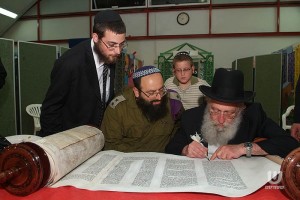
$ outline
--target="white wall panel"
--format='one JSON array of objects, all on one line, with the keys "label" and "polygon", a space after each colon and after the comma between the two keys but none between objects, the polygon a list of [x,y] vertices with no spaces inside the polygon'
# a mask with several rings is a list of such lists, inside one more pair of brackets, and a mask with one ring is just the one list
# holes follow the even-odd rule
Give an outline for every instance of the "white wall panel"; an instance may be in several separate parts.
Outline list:
[{"label": "white wall panel", "polygon": [[89,10],[90,10],[89,5],[89,1],[87,0],[42,0],[41,3],[41,14],[50,14],[61,13],[80,12],[85,12]]},{"label": "white wall panel", "polygon": [[2,36],[5,38],[13,39],[15,40],[32,41],[37,40],[37,21],[35,20],[28,20],[24,21],[18,21]]},{"label": "white wall panel", "polygon": [[285,32],[299,32],[300,30],[300,7],[282,7],[280,10],[280,31]]},{"label": "white wall panel", "polygon": [[[128,52],[132,53],[136,51],[136,56],[148,65],[153,65],[159,54],[186,42],[213,53],[215,61],[215,67],[230,67],[233,60],[244,57],[267,54],[299,42],[299,36],[279,37],[251,37],[221,38],[173,39],[141,40],[133,41],[129,40]],[[212,33],[235,33],[276,32],[276,8],[238,8],[234,9],[212,9]],[[170,35],[208,34],[209,28],[208,10],[179,10],[175,11],[149,12],[149,36]],[[41,20],[41,40],[55,40],[77,38],[90,38],[89,16],[82,17],[71,17]],[[31,41],[37,40],[37,24],[36,20],[21,20],[16,23],[3,37],[16,40]],[[127,36],[147,36],[147,13],[120,13],[127,27]],[[84,8],[88,11],[86,0],[66,0],[61,2],[60,0],[42,0],[41,5],[43,12],[50,13],[58,13],[67,12],[65,6],[70,4],[74,13]],[[280,21],[281,31],[300,31],[300,7],[282,7],[280,11]],[[190,15],[190,20],[188,24],[184,26],[179,25],[176,19],[178,14],[183,11]],[[79,2],[84,1],[84,4],[79,4]],[[58,44],[67,46],[66,42],[65,44]]]},{"label": "white wall panel", "polygon": [[[208,14],[208,10],[187,11],[183,10],[182,11],[170,12],[156,12],[150,13],[150,20],[149,24],[150,26],[149,35],[174,35],[203,34],[207,34],[208,32]],[[184,25],[179,25],[177,22],[177,16],[180,12],[184,12],[188,13],[190,18],[188,24]]]},{"label": "white wall panel", "polygon": [[212,15],[212,33],[237,33],[258,32],[272,32],[276,31],[276,8],[244,8],[242,9],[217,9],[213,10]]},{"label": "white wall panel", "polygon": [[90,37],[89,32],[90,32],[89,23],[89,17],[74,17],[70,18],[65,18],[49,19],[45,19],[41,21],[41,30],[42,40],[56,40],[62,39],[83,38],[88,38]]},{"label": "white wall panel", "polygon": [[214,57],[214,65],[216,68],[223,67],[231,67],[231,62],[239,58],[247,57],[251,56],[269,54],[273,52],[286,47],[300,42],[298,35],[293,37],[257,37],[227,38],[211,38],[189,39],[167,39],[159,40],[137,41],[129,41],[128,52],[131,53],[137,50],[137,58],[144,60],[144,63],[148,65],[153,65],[155,60],[157,60],[159,54],[177,46],[187,42],[200,48],[213,53]]},{"label": "white wall panel", "polygon": [[146,36],[147,32],[147,17],[146,13],[138,13],[136,14],[121,14],[121,16],[123,20],[126,25],[126,29],[127,31],[126,35],[129,36]]}]

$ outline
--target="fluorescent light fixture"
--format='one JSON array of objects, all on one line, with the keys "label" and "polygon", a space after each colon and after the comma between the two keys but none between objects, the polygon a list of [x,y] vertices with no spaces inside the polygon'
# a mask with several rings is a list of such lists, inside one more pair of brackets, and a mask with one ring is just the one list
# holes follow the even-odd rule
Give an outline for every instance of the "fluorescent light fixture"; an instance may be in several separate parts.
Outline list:
[{"label": "fluorescent light fixture", "polygon": [[15,19],[17,16],[18,15],[14,13],[0,7],[0,14],[2,14]]}]

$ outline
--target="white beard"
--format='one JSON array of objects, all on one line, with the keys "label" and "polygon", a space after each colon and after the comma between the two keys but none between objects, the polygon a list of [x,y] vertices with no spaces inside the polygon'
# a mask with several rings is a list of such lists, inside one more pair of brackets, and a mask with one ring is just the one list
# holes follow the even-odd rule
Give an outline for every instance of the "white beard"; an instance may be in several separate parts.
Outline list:
[{"label": "white beard", "polygon": [[236,134],[242,119],[242,112],[239,112],[235,118],[233,119],[231,123],[226,122],[224,123],[224,127],[218,127],[216,123],[210,118],[209,107],[208,105],[205,110],[201,129],[201,132],[204,139],[209,145],[221,146],[222,145],[228,144],[228,141],[235,137]]}]

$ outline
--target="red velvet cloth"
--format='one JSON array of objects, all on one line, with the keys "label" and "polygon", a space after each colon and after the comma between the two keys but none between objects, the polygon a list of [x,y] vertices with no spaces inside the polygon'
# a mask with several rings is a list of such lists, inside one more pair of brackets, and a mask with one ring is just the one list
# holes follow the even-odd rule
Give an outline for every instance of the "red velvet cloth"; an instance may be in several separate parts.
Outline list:
[{"label": "red velvet cloth", "polygon": [[83,199],[92,200],[143,200],[194,200],[204,199],[207,200],[234,199],[253,200],[288,200],[288,197],[283,189],[268,189],[264,186],[256,192],[246,196],[238,198],[230,198],[212,194],[200,193],[131,193],[121,192],[99,191],[92,191],[74,188],[74,187],[45,188],[43,188],[30,195],[23,197],[14,196],[3,189],[0,189],[0,200],[66,200],[85,200]]}]

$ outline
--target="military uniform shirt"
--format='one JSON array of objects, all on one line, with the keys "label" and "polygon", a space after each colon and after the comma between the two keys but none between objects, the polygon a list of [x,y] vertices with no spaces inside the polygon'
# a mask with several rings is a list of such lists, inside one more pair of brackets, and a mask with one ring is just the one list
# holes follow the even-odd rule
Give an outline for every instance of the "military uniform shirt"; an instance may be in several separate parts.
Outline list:
[{"label": "military uniform shirt", "polygon": [[164,152],[165,146],[176,131],[178,127],[171,115],[170,109],[169,96],[168,97],[168,104],[167,104],[169,112],[164,118],[154,122],[149,122],[138,107],[136,101],[132,88],[127,88],[122,95],[115,97],[110,103],[105,112],[104,119],[102,123],[101,129],[105,137],[105,143],[104,150],[115,150],[125,152]]}]

